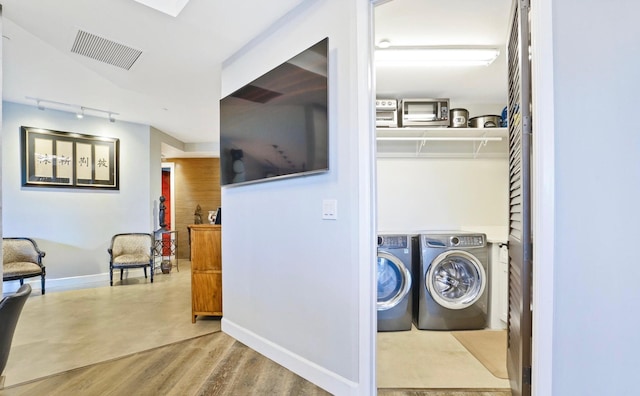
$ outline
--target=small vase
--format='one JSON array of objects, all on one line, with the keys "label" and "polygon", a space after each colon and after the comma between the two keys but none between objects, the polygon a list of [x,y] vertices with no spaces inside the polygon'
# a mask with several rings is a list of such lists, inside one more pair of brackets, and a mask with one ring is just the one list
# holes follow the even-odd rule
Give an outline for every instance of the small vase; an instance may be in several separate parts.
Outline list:
[{"label": "small vase", "polygon": [[170,273],[172,266],[171,261],[169,260],[163,260],[161,263],[161,270],[163,274],[167,274]]}]

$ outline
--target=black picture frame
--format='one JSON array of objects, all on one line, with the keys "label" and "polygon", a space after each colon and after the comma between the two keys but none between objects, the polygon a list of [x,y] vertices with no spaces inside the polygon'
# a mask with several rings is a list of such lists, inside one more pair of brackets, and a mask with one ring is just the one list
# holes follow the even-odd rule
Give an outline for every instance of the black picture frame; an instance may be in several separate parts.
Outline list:
[{"label": "black picture frame", "polygon": [[21,126],[22,185],[26,187],[45,187],[87,189],[119,190],[119,139],[115,138],[52,130],[48,129]]}]

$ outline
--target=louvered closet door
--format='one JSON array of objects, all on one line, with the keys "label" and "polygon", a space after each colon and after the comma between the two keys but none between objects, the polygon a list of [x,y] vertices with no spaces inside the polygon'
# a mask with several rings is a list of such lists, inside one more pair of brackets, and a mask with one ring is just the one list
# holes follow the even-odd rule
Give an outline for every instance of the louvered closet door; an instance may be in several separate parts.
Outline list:
[{"label": "louvered closet door", "polygon": [[509,243],[509,293],[507,365],[513,396],[531,395],[531,349],[532,319],[531,304],[532,256],[530,186],[531,132],[530,94],[531,78],[529,54],[529,1],[515,0],[513,8],[508,48],[508,83],[509,145],[510,210]]}]

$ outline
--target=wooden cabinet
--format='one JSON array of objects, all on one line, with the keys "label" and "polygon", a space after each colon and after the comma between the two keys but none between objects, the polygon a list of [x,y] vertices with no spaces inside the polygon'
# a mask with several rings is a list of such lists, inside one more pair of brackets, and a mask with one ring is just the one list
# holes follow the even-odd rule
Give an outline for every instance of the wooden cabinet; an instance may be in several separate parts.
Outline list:
[{"label": "wooden cabinet", "polygon": [[192,304],[192,322],[195,323],[197,316],[222,316],[222,275],[221,252],[221,225],[198,224],[189,226],[191,250],[191,282]]}]

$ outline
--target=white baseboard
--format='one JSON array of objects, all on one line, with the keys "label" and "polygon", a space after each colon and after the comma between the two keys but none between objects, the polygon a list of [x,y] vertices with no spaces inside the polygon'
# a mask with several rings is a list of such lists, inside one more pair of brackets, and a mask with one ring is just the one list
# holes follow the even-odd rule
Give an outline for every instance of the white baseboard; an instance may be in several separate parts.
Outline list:
[{"label": "white baseboard", "polygon": [[221,323],[222,331],[256,351],[279,364],[329,392],[335,395],[358,395],[359,384],[349,380],[281,347],[278,345],[246,329],[223,317]]},{"label": "white baseboard", "polygon": [[[52,292],[76,289],[81,289],[105,286],[109,286],[109,272],[105,273],[82,276],[52,279],[45,276],[45,284],[46,292]],[[20,284],[18,280],[13,281],[4,281],[2,290],[3,294],[12,293],[18,290]],[[24,283],[31,285],[33,292],[31,293],[41,292],[41,276],[24,279]]]}]

